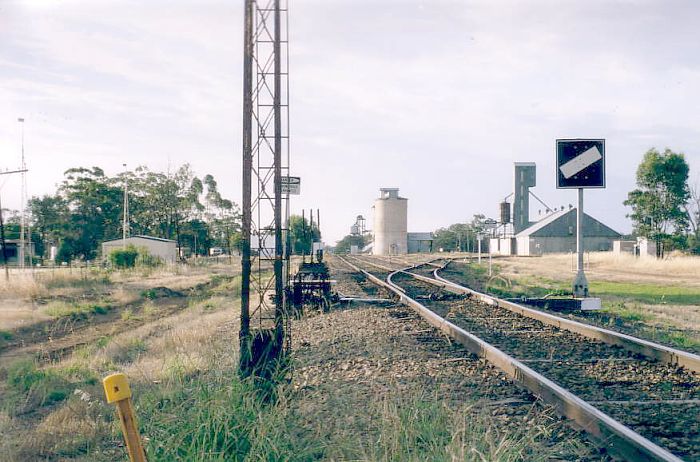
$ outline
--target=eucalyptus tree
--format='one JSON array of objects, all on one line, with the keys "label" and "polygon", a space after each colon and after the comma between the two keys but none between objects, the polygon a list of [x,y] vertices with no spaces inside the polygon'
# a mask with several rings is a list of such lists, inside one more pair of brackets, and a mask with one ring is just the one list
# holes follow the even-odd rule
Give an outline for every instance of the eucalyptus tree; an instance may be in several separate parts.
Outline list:
[{"label": "eucalyptus tree", "polygon": [[657,243],[657,256],[663,256],[663,242],[674,242],[682,244],[689,224],[689,218],[685,207],[690,197],[688,182],[689,167],[682,153],[676,153],[667,148],[662,154],[654,148],[646,152],[642,161],[639,165],[636,174],[637,188],[628,193],[628,199],[623,203],[632,208],[632,213],[627,216],[632,219],[636,233]]}]

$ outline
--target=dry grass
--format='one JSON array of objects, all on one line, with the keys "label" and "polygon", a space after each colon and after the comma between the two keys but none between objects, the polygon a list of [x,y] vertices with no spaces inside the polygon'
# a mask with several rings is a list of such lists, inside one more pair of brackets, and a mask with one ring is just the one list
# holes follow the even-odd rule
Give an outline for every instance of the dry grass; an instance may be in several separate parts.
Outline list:
[{"label": "dry grass", "polygon": [[[591,252],[585,256],[586,270],[592,278],[596,277],[601,280],[625,282],[641,282],[667,284],[687,284],[700,287],[700,257],[682,256],[673,256],[659,260],[652,258],[637,258],[629,254],[616,255],[611,252]],[[572,273],[575,269],[575,257],[570,254],[553,254],[540,257],[520,258],[516,257],[500,258],[496,261],[501,268],[501,273],[507,276],[525,274],[534,275],[559,281],[572,279]]]},{"label": "dry grass", "polygon": [[110,434],[111,426],[101,415],[107,409],[101,402],[99,396],[94,396],[88,392],[76,389],[73,397],[64,404],[41,421],[33,432],[33,438],[26,440],[21,451],[27,454],[78,454],[84,452],[97,445],[99,440]]},{"label": "dry grass", "polygon": [[0,297],[12,299],[34,299],[48,295],[48,289],[44,283],[30,273],[13,273],[8,282],[4,277],[0,278]]}]

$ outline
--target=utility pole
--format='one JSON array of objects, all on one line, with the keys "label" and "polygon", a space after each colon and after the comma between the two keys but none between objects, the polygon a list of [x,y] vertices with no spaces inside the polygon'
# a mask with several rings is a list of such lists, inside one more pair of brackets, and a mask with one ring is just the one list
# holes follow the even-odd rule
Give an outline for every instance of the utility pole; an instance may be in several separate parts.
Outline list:
[{"label": "utility pole", "polygon": [[[5,271],[5,276],[6,280],[9,280],[9,273],[7,257],[6,244],[4,224],[2,213],[2,205],[0,200],[0,244],[2,248],[3,263]],[[0,175],[5,175],[17,173],[24,173],[28,170],[24,169],[20,169],[12,171],[0,171]]]},{"label": "utility pole", "polygon": [[5,232],[2,211],[2,203],[0,198],[0,246],[2,247],[3,267],[4,265],[5,277],[6,281],[9,281],[9,271],[7,261],[6,243],[5,236]]},{"label": "utility pole", "polygon": [[27,200],[26,195],[26,168],[24,150],[24,118],[18,118],[18,121],[21,125],[21,164],[20,168],[24,171],[21,174],[21,205],[20,230],[19,266],[22,271],[25,267],[25,243],[26,221],[25,205]]},{"label": "utility pole", "polygon": [[128,186],[127,169],[126,171],[127,164],[125,163],[123,164],[124,170],[124,187],[123,210],[123,244],[124,250],[126,247],[126,240],[128,236],[129,220],[129,211],[128,190]]}]

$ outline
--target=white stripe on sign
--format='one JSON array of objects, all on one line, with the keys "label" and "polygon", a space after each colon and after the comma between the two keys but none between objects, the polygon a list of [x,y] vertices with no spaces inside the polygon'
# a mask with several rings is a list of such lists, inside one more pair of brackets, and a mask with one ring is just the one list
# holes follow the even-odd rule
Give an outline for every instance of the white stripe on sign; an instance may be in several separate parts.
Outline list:
[{"label": "white stripe on sign", "polygon": [[576,157],[570,160],[560,167],[560,170],[566,179],[571,177],[596,162],[603,157],[597,147],[594,146]]}]

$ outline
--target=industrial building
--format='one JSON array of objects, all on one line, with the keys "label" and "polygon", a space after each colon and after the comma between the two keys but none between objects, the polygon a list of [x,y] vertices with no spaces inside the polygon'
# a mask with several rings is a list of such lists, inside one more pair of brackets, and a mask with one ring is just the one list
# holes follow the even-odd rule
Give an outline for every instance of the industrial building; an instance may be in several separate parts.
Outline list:
[{"label": "industrial building", "polygon": [[[20,252],[21,240],[17,239],[5,239],[5,255],[7,259],[7,264],[11,266],[19,266],[20,262]],[[35,248],[33,242],[25,241],[24,246],[25,264],[29,261],[29,256],[35,255]],[[2,258],[2,245],[0,242],[0,258]]]},{"label": "industrial building", "polygon": [[102,243],[102,255],[106,258],[112,251],[124,248],[125,246],[132,245],[137,248],[146,248],[150,255],[160,258],[166,263],[175,264],[177,257],[177,245],[176,241],[172,240],[148,236],[139,235],[126,238],[108,241]]},{"label": "industrial building", "polygon": [[[500,204],[500,220],[499,225],[490,241],[490,249],[493,254],[530,256],[548,253],[576,252],[577,209],[571,205],[568,209],[552,210],[529,189],[536,186],[536,165],[532,163],[514,163],[514,192]],[[620,234],[584,212],[583,226],[584,251],[609,251],[613,249],[613,242],[621,238]],[[534,197],[545,209],[545,217],[536,222],[530,222],[530,197]],[[512,196],[512,204],[506,200]],[[513,213],[511,218],[511,204]]]},{"label": "industrial building", "polygon": [[394,255],[410,253],[427,252],[432,251],[433,235],[429,232],[409,233],[407,229],[408,207],[408,199],[399,196],[399,188],[380,188],[380,197],[376,199],[373,207],[374,213],[374,219],[372,253],[376,255]]}]

